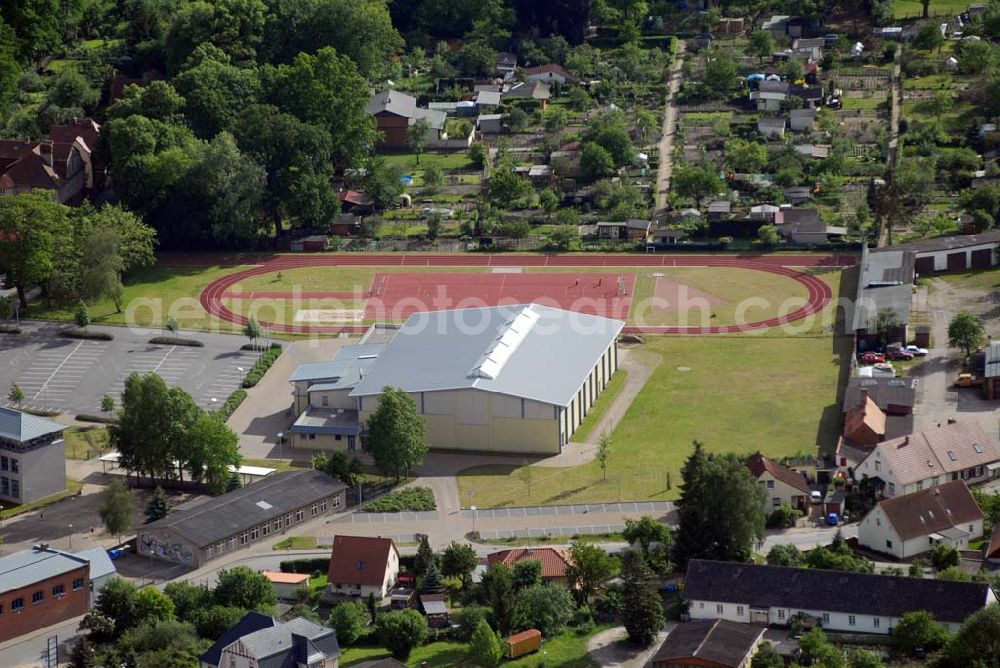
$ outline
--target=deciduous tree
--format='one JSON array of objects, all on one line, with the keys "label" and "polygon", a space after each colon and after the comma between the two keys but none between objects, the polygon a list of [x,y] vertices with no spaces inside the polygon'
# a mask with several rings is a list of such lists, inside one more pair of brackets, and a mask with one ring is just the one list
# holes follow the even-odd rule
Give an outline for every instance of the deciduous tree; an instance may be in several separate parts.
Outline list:
[{"label": "deciduous tree", "polygon": [[115,479],[101,494],[101,503],[99,509],[99,514],[108,532],[116,536],[119,544],[121,544],[121,535],[130,531],[133,527],[135,511],[135,500],[132,491],[121,482]]},{"label": "deciduous tree", "polygon": [[455,577],[461,579],[463,590],[468,588],[472,573],[475,569],[478,561],[475,551],[470,545],[453,542],[441,552],[441,571],[447,577]]},{"label": "deciduous tree", "polygon": [[963,349],[966,358],[970,357],[973,349],[977,348],[985,342],[985,336],[982,321],[975,315],[964,311],[955,315],[950,322],[948,328],[948,343],[950,347]]},{"label": "deciduous tree", "polygon": [[236,566],[229,569],[223,569],[218,572],[216,586],[214,592],[214,599],[220,605],[237,607],[252,610],[264,605],[273,605],[277,602],[274,590],[269,580],[261,574],[246,566]]},{"label": "deciduous tree", "polygon": [[573,597],[565,587],[554,584],[545,585],[538,583],[517,592],[514,599],[512,617],[514,630],[521,630],[535,628],[541,631],[544,636],[552,636],[559,632],[572,617],[574,606]]},{"label": "deciduous tree", "polygon": [[420,415],[412,398],[404,391],[387,386],[380,396],[378,407],[368,420],[367,450],[373,458],[376,469],[383,475],[400,479],[415,467],[421,464],[427,451],[427,444],[424,421]]},{"label": "deciduous tree", "polygon": [[570,564],[566,570],[567,580],[582,605],[589,605],[607,581],[611,579],[617,572],[617,563],[601,548],[591,544],[576,541],[571,544],[570,551]]},{"label": "deciduous tree", "polygon": [[367,630],[369,619],[368,613],[364,603],[357,601],[347,601],[337,605],[331,612],[328,625],[336,631],[337,639],[342,646],[349,646],[358,641]]},{"label": "deciduous tree", "polygon": [[376,631],[380,644],[390,651],[395,659],[404,661],[408,658],[412,649],[423,643],[428,634],[428,625],[425,617],[415,610],[409,609],[401,611],[393,611],[379,615],[376,621]]}]

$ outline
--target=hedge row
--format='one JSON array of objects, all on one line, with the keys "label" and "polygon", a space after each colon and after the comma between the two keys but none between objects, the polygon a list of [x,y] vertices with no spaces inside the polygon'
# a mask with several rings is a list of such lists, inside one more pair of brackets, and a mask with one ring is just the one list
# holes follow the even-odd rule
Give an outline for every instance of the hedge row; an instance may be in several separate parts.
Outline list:
[{"label": "hedge row", "polygon": [[22,329],[16,325],[0,324],[0,334],[18,334],[22,333]]},{"label": "hedge row", "polygon": [[217,410],[217,414],[221,417],[223,421],[227,420],[235,411],[247,397],[247,392],[242,389],[238,389],[230,395],[222,406]]},{"label": "hedge row", "polygon": [[272,343],[268,346],[263,345],[254,343],[248,343],[242,345],[240,349],[246,351],[256,351],[258,352],[269,349],[279,349],[282,347],[280,343]]},{"label": "hedge row", "polygon": [[280,562],[280,571],[286,573],[294,573],[298,574],[311,573],[318,571],[325,573],[329,571],[330,557],[318,557],[312,558],[300,559]]},{"label": "hedge row", "polygon": [[204,343],[199,340],[187,338],[167,336],[156,336],[149,340],[149,344],[172,345],[179,346],[200,347],[204,347]]},{"label": "hedge row", "polygon": [[24,407],[19,409],[21,412],[40,417],[54,417],[62,414],[62,411],[52,409],[48,409],[29,407]]},{"label": "hedge row", "polygon": [[113,334],[109,332],[99,331],[91,331],[81,328],[74,328],[60,331],[59,335],[66,338],[93,340],[111,341],[115,338]]},{"label": "hedge row", "polygon": [[254,365],[248,372],[242,382],[241,387],[246,388],[254,387],[260,380],[281,354],[282,350],[280,344],[276,344],[263,353]]},{"label": "hedge row", "polygon": [[76,420],[84,422],[90,422],[104,424],[113,424],[116,420],[114,417],[102,415],[90,414],[77,414],[75,417]]}]

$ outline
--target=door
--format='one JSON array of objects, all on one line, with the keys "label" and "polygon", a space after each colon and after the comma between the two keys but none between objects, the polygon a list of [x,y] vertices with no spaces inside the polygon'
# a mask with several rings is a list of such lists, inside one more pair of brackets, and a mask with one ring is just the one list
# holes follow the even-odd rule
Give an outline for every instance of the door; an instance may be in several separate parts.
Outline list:
[{"label": "door", "polygon": [[760,624],[767,625],[769,622],[767,609],[757,608],[750,608],[750,624]]},{"label": "door", "polygon": [[966,254],[963,250],[962,252],[950,253],[947,256],[947,267],[948,271],[960,271],[967,268],[966,258]]},{"label": "door", "polygon": [[934,271],[934,257],[918,257],[915,262],[915,270],[917,274],[924,276],[932,274]]},{"label": "door", "polygon": [[992,262],[992,257],[993,251],[990,249],[981,249],[971,251],[971,266],[974,268],[987,268],[991,266]]}]

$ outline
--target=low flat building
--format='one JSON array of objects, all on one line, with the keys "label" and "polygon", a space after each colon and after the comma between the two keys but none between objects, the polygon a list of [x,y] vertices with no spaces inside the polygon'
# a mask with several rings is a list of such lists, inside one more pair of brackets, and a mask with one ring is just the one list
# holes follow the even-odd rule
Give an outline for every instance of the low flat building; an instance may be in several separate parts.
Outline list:
[{"label": "low flat building", "polygon": [[106,552],[100,548],[74,553],[51,549],[45,543],[27,550],[0,557],[0,643],[87,613],[104,584],[114,575],[115,569]]},{"label": "low flat building", "polygon": [[983,428],[977,419],[966,419],[880,443],[855,467],[854,476],[859,481],[867,478],[880,489],[883,497],[890,498],[938,486],[952,480],[962,480],[970,484],[987,480],[1000,474],[1000,446]]},{"label": "low flat building", "polygon": [[262,571],[261,574],[271,583],[276,595],[279,600],[293,601],[298,599],[298,589],[304,586],[308,586],[310,575],[307,573],[288,573],[277,571]]},{"label": "low flat building", "polygon": [[988,583],[960,582],[802,568],[784,567],[694,559],[688,563],[683,593],[692,619],[719,619],[750,624],[789,626],[794,618],[801,615],[809,618],[825,629],[832,631],[889,635],[907,612],[924,610],[932,614],[935,620],[950,632],[955,632],[966,618],[997,600]]},{"label": "low flat building", "polygon": [[328,574],[327,592],[334,597],[350,597],[366,599],[370,595],[374,595],[379,602],[386,601],[389,597],[390,592],[399,580],[400,558],[398,548],[390,538],[334,535]]},{"label": "low flat building", "polygon": [[956,480],[935,487],[880,501],[862,520],[859,526],[859,544],[871,550],[890,555],[898,559],[905,559],[924,554],[938,544],[945,544],[961,550],[968,549],[970,543],[983,535],[983,514],[963,480]]},{"label": "low flat building", "polygon": [[236,625],[225,632],[199,659],[201,668],[310,668],[338,668],[341,652],[334,630],[317,624],[304,618],[296,618],[284,622],[256,612],[249,612]]},{"label": "low flat building", "polygon": [[852,328],[856,336],[858,351],[862,352],[878,345],[877,325],[879,312],[888,310],[894,313],[900,324],[895,330],[887,333],[885,338],[891,341],[909,341],[908,324],[912,306],[915,256],[913,252],[896,250],[884,252],[869,252],[867,246],[863,246],[860,263],[860,273],[857,296],[855,300]]},{"label": "low flat building", "polygon": [[1000,230],[990,230],[979,234],[965,235],[952,235],[894,245],[885,249],[873,250],[873,254],[894,251],[912,252],[915,257],[915,270],[918,275],[925,276],[938,272],[988,268],[998,263],[997,250],[1000,245]]},{"label": "low flat building", "polygon": [[748,668],[762,641],[766,628],[762,625],[743,624],[720,619],[713,619],[676,624],[647,664],[647,668],[691,668],[695,666],[703,666],[713,668]]},{"label": "low flat building", "polygon": [[330,512],[343,510],[346,505],[346,485],[323,473],[315,470],[293,470],[270,475],[251,485],[213,498],[201,497],[175,508],[167,517],[142,526],[137,537],[138,554],[196,569],[214,559],[263,540],[276,540],[272,536],[282,534],[292,527]]},{"label": "low flat building", "polygon": [[0,501],[16,504],[28,504],[64,491],[66,487],[64,430],[66,426],[47,419],[4,407],[0,407]]}]

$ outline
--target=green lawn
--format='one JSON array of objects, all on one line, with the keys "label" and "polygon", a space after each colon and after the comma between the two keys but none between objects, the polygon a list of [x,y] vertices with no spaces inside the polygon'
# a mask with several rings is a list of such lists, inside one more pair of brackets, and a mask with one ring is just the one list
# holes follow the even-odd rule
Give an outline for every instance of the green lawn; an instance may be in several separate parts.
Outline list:
[{"label": "green lawn", "polygon": [[[931,0],[929,7],[929,13],[930,17],[958,15],[967,10],[970,4],[969,0]],[[892,6],[894,18],[920,18],[923,14],[923,3],[919,0],[895,0]]]},{"label": "green lawn", "polygon": [[290,536],[274,544],[272,550],[306,550],[317,549],[317,539],[313,536]]},{"label": "green lawn", "polygon": [[612,378],[590,410],[578,429],[570,439],[575,442],[585,442],[593,429],[600,421],[607,409],[612,404],[624,385],[628,374],[626,370],[620,369]]},{"label": "green lawn", "polygon": [[886,108],[887,102],[887,98],[848,98],[846,97],[842,98],[843,110],[874,110]]},{"label": "green lawn", "polygon": [[[542,666],[550,666],[554,668],[595,668],[599,665],[586,655],[586,642],[594,634],[610,627],[606,626],[597,626],[591,634],[579,635],[574,630],[568,630],[550,639],[545,640],[540,650],[516,660],[505,662],[501,665],[507,668],[538,668]],[[477,665],[469,660],[467,644],[452,642],[435,642],[413,650],[406,662],[407,666],[418,667],[425,664],[431,667],[446,666],[460,668],[473,668]],[[368,645],[342,648],[341,666],[348,667],[355,664],[374,659],[388,657],[389,653],[384,648]]]},{"label": "green lawn", "polygon": [[296,462],[292,460],[282,459],[260,459],[244,458],[241,463],[246,466],[266,467],[275,469],[279,472],[311,467],[307,462]]},{"label": "green lawn", "polygon": [[95,451],[103,451],[109,449],[107,427],[70,427],[64,431],[66,458],[71,459],[80,459],[85,460],[93,456]]},{"label": "green lawn", "polygon": [[572,468],[520,467],[493,465],[466,469],[457,477],[462,500],[483,507],[676,498],[681,477],[680,469],[694,439],[704,442],[709,451],[749,453],[760,450],[774,458],[834,446],[841,421],[836,393],[843,356],[850,353],[850,340],[845,337],[649,337],[642,352],[660,357],[660,363],[615,430],[606,481],[596,462]]},{"label": "green lawn", "polygon": [[474,168],[467,151],[457,151],[459,152],[435,153],[428,152],[420,154],[418,163],[416,155],[412,153],[392,154],[384,156],[386,165],[401,167],[405,173],[412,173],[412,170],[420,170],[429,165],[433,164],[445,171],[470,169]]}]

